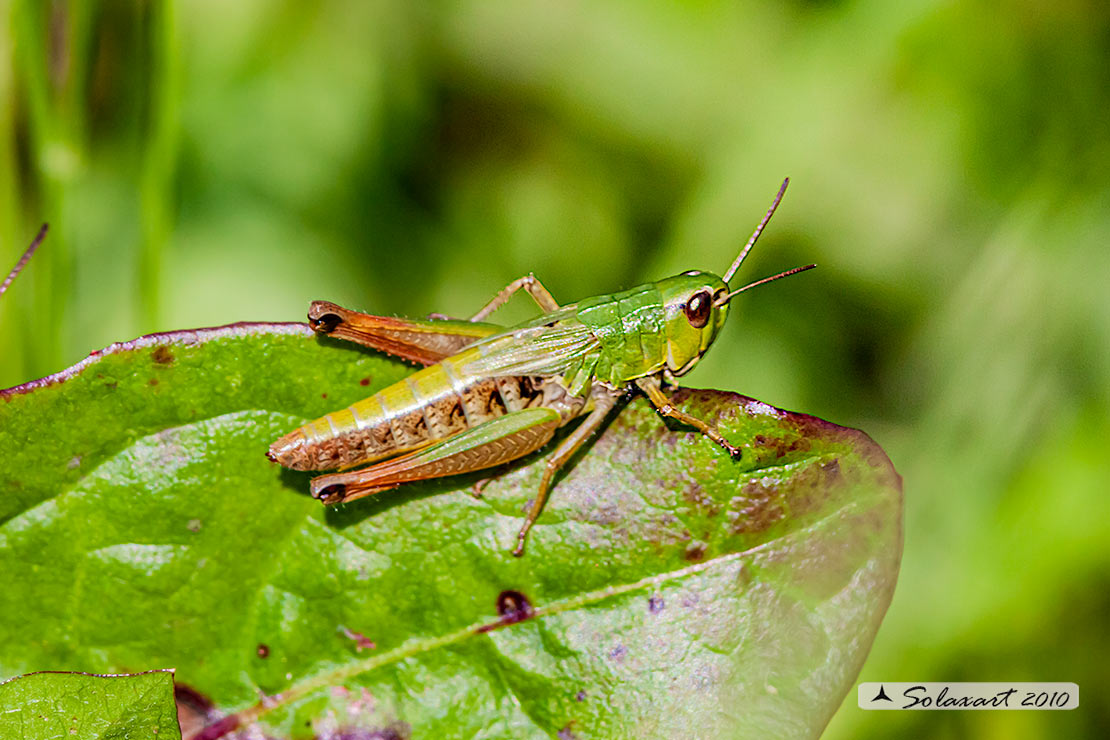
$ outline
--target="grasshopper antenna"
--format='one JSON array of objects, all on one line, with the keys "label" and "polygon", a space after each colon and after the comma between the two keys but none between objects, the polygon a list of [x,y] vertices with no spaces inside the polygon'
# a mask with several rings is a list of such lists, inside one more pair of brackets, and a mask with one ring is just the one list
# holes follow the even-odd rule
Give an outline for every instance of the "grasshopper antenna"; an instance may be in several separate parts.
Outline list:
[{"label": "grasshopper antenna", "polygon": [[772,204],[746,244],[736,259],[726,272],[723,278],[726,285],[739,268],[756,242],[762,231],[776,210],[782,198],[789,183],[789,178],[785,178]]},{"label": "grasshopper antenna", "polygon": [[0,286],[0,295],[1,297],[29,261],[44,239],[49,225],[44,222],[37,235],[14,267]]},{"label": "grasshopper antenna", "polygon": [[719,307],[729,302],[731,298],[754,287],[771,282],[802,272],[815,268],[817,265],[815,263],[794,268],[759,280],[744,286],[723,296],[714,302],[714,306]]}]

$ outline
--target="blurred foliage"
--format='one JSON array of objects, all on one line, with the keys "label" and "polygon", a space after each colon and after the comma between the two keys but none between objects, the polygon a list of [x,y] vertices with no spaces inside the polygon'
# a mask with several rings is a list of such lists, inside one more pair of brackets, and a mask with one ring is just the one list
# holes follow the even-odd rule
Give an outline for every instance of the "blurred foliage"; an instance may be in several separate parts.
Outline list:
[{"label": "blurred foliage", "polygon": [[0,304],[0,387],[52,372],[115,340],[148,332],[245,320],[296,320],[315,297],[387,314],[468,313],[514,277],[532,270],[565,302],[692,268],[722,270],[754,226],[784,174],[794,185],[742,276],[750,279],[809,260],[821,269],[745,295],[731,326],[686,384],[730,389],[866,430],[887,449],[905,479],[907,536],[901,583],[861,680],[1072,680],[1083,686],[1081,709],[1066,713],[864,713],[850,696],[831,726],[829,737],[1097,737],[1110,727],[1107,614],[1110,558],[1110,328],[1110,10],[1101,2],[703,2],[325,2],[0,2],[0,271],[12,265],[43,219],[54,224],[47,245]]}]

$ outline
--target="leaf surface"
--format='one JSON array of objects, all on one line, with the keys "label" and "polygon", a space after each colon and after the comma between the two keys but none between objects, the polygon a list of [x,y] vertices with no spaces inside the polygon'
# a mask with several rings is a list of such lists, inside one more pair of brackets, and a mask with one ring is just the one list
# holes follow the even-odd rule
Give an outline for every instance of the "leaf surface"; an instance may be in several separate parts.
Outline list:
[{"label": "leaf surface", "polygon": [[59,375],[0,393],[0,571],[8,575],[0,596],[0,676],[46,669],[116,671],[176,667],[178,679],[244,724],[256,720],[271,738],[305,738],[344,728],[397,737],[668,737],[685,736],[817,736],[854,681],[892,595],[901,551],[901,482],[882,450],[864,434],[729,393],[681,390],[673,394],[680,407],[718,425],[745,452],[738,462],[692,430],[665,424],[643,399],[632,400],[561,475],[521,559],[508,554],[542,471],[542,452],[502,471],[477,499],[467,493],[477,475],[416,484],[330,510],[307,497],[309,475],[281,469],[264,458],[268,443],[306,420],[344,406],[406,376],[413,368],[381,355],[318,339],[302,324],[242,324],[153,336],[115,345]]},{"label": "leaf surface", "polygon": [[42,672],[15,678],[0,684],[0,736],[6,740],[52,740],[56,738],[80,738],[86,740],[122,740],[157,737],[161,740],[179,740],[181,736],[177,719],[172,671],[153,671],[144,674],[107,676],[73,673]]}]

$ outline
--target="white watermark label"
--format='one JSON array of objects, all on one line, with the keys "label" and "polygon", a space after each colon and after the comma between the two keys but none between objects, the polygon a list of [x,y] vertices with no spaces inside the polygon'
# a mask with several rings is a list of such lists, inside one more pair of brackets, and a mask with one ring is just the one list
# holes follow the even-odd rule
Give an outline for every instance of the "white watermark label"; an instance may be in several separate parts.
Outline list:
[{"label": "white watermark label", "polygon": [[1023,710],[1069,710],[1079,706],[1079,686],[1073,683],[1029,682],[1008,683],[996,682],[869,682],[858,685],[858,706],[863,710],[985,710],[1000,709]]}]

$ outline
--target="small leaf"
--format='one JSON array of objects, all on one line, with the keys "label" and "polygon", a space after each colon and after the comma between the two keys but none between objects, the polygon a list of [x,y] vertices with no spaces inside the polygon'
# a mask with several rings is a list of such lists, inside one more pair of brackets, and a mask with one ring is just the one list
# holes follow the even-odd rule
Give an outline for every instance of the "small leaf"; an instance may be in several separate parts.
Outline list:
[{"label": "small leaf", "polygon": [[304,324],[244,325],[153,336],[114,346],[57,376],[0,393],[0,571],[10,575],[0,595],[0,670],[7,675],[46,667],[102,671],[174,664],[180,681],[211,698],[220,712],[242,712],[222,726],[258,722],[270,738],[306,737],[345,728],[387,736],[604,737],[743,736],[817,736],[856,678],[893,591],[901,549],[901,482],[883,452],[864,434],[728,393],[678,390],[673,398],[686,411],[714,423],[744,452],[739,462],[687,427],[668,427],[642,398],[630,402],[559,478],[522,559],[508,554],[542,472],[542,452],[494,474],[480,501],[468,493],[480,474],[414,484],[329,511],[307,496],[309,475],[280,469],[263,458],[269,442],[308,419],[345,406],[411,373],[412,368],[379,355],[316,339]]},{"label": "small leaf", "polygon": [[41,672],[15,678],[0,684],[0,736],[6,740],[52,740],[62,738],[113,740],[156,738],[160,740],[181,740],[174,697],[173,672],[166,670],[130,675],[96,675],[75,673]]}]

